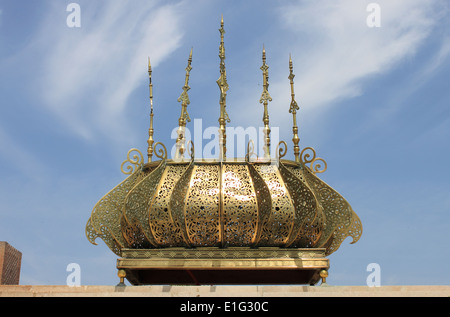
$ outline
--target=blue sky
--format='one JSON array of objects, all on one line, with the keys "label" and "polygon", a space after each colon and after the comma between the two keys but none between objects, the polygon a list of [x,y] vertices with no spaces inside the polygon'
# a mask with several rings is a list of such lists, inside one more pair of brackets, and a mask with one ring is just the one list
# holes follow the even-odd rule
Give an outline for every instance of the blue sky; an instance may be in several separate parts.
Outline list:
[{"label": "blue sky", "polygon": [[[336,285],[365,285],[370,262],[381,265],[381,285],[450,284],[450,274],[445,270],[450,259],[448,246],[450,203],[450,88],[450,4],[443,0],[359,1],[355,0],[279,1],[77,1],[81,9],[81,28],[71,28],[66,25],[68,1],[23,1],[2,0],[0,6],[0,239],[8,242],[23,253],[20,284],[66,284],[68,263],[78,263],[81,268],[81,283],[88,285],[116,285],[116,256],[101,242],[95,247],[85,237],[85,225],[96,202],[125,177],[119,170],[129,148],[137,147],[145,154],[149,114],[147,56],[151,58],[153,69],[155,125],[155,139],[172,147],[171,131],[176,127],[180,109],[177,99],[180,95],[189,51],[193,48],[189,113],[192,120],[202,118],[203,127],[216,126],[219,112],[217,80],[219,76],[219,18],[224,15],[227,76],[229,85],[227,108],[231,121],[230,126],[257,127],[262,126],[262,107],[259,100],[262,91],[261,50],[265,46],[269,68],[269,91],[273,99],[269,105],[270,125],[279,128],[280,137],[290,144],[288,158],[292,158],[289,73],[288,64],[290,53],[294,63],[296,101],[301,105],[298,117],[301,147],[311,146],[328,162],[328,170],[319,176],[348,200],[363,223],[363,235],[356,244],[343,243],[338,251],[330,256],[331,266],[328,283]],[[367,5],[372,2],[380,5],[381,26],[373,28],[367,26]]]}]

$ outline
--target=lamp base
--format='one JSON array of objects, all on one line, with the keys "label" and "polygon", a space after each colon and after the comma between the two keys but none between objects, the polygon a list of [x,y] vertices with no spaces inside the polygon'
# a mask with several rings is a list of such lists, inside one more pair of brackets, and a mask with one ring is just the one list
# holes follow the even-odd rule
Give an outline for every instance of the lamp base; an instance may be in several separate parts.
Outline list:
[{"label": "lamp base", "polygon": [[219,248],[215,247],[198,248],[128,249],[122,249],[122,257],[117,260],[117,267],[121,275],[121,279],[125,278],[133,285],[254,285],[273,284],[296,285],[301,284],[314,285],[325,279],[324,269],[326,273],[329,268],[329,261],[325,256],[325,249],[320,248],[304,248],[300,249],[292,248],[262,247],[258,248],[238,247]]}]

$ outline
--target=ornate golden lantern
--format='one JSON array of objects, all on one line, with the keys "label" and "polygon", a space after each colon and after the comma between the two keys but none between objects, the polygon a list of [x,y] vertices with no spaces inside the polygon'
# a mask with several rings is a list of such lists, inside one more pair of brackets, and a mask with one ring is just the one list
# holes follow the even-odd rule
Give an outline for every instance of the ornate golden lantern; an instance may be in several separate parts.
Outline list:
[{"label": "ornate golden lantern", "polygon": [[[226,97],[228,89],[225,66],[224,31],[222,18],[220,32],[220,76],[217,82],[220,89],[220,153],[218,159],[195,159],[193,143],[186,144],[184,133],[189,117],[186,107],[190,104],[188,95],[192,56],[190,52],[183,91],[178,100],[182,107],[180,115],[175,157],[168,160],[166,146],[153,140],[153,104],[152,71],[149,59],[150,101],[151,106],[147,164],[139,150],[131,148],[121,168],[128,177],[103,197],[95,206],[86,226],[86,236],[92,244],[100,237],[119,258],[117,265],[122,286],[125,277],[134,285],[145,284],[315,284],[321,279],[323,283],[330,265],[327,256],[337,250],[344,239],[351,236],[354,244],[362,234],[361,222],[345,199],[315,174],[326,171],[326,161],[317,157],[313,148],[307,147],[300,151],[296,113],[299,108],[295,100],[292,59],[289,60],[291,93],[292,99],[289,110],[293,117],[294,161],[282,159],[287,152],[287,145],[283,140],[278,144],[275,158],[270,157],[270,134],[268,104],[272,99],[268,91],[268,68],[263,48],[263,91],[260,101],[264,106],[264,156],[258,159],[253,151],[253,142],[249,142],[245,158],[226,158],[226,123],[230,121],[226,109]],[[153,153],[159,160],[153,162]]]}]

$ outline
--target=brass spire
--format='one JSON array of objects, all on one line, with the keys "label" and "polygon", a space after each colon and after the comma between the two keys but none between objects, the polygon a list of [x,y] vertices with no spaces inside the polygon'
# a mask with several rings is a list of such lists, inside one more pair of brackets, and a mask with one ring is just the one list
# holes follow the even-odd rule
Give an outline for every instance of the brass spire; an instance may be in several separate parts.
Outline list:
[{"label": "brass spire", "polygon": [[223,15],[222,14],[221,23],[221,27],[219,31],[221,35],[221,40],[219,49],[220,65],[220,76],[217,82],[220,89],[220,116],[218,121],[220,126],[219,131],[219,139],[220,155],[219,160],[226,160],[226,122],[231,122],[226,111],[226,98],[227,92],[229,88],[226,77],[225,58],[224,35],[225,32],[224,27]]},{"label": "brass spire", "polygon": [[263,72],[263,92],[260,99],[260,103],[263,103],[264,107],[263,124],[264,122],[264,148],[263,146],[264,152],[264,158],[269,159],[270,157],[270,132],[269,123],[268,106],[268,102],[273,100],[272,99],[268,91],[268,85],[269,87],[268,80],[268,66],[266,63],[266,51],[263,45],[263,49],[262,56],[263,64],[261,68],[260,68]]},{"label": "brass spire", "polygon": [[150,57],[148,57],[148,64],[149,84],[150,104],[150,120],[149,137],[147,142],[148,144],[148,162],[152,162],[153,150],[153,145],[154,141],[153,136],[154,131],[153,126],[153,115],[154,117],[153,110],[153,93],[152,74],[152,70],[150,61]]},{"label": "brass spire", "polygon": [[289,64],[290,74],[288,77],[289,81],[290,79],[291,93],[291,102],[290,106],[289,113],[292,113],[293,117],[293,138],[292,140],[294,144],[294,149],[295,161],[298,162],[300,161],[299,156],[299,143],[298,128],[297,124],[296,117],[297,110],[299,110],[299,107],[296,101],[295,102],[294,84],[293,80],[295,76],[293,73],[293,65],[291,55],[289,57]]},{"label": "brass spire", "polygon": [[191,89],[188,84],[189,80],[190,72],[192,69],[191,65],[192,59],[192,49],[191,49],[186,70],[185,83],[183,87],[183,91],[178,99],[178,102],[181,102],[182,109],[181,110],[181,114],[179,120],[178,137],[176,143],[176,148],[175,159],[179,160],[183,158],[186,149],[185,146],[185,134],[186,122],[190,122],[191,120],[187,111],[187,107],[190,103],[189,97],[187,92]]}]

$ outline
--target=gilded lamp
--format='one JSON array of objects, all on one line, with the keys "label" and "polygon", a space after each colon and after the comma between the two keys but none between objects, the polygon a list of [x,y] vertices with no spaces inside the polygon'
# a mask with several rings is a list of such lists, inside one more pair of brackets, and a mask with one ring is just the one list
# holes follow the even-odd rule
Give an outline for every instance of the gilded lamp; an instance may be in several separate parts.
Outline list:
[{"label": "gilded lamp", "polygon": [[[127,177],[96,203],[86,226],[87,239],[95,245],[98,237],[120,258],[117,266],[122,284],[125,277],[133,284],[167,283],[172,284],[257,283],[304,283],[315,284],[321,277],[323,282],[329,267],[327,256],[336,251],[347,237],[352,237],[354,244],[362,235],[362,224],[349,203],[337,192],[316,175],[327,170],[326,162],[310,147],[300,148],[296,115],[299,107],[295,99],[293,65],[290,57],[288,78],[291,90],[291,103],[285,107],[292,115],[293,148],[294,160],[283,160],[289,147],[283,140],[276,145],[275,157],[270,156],[271,145],[269,118],[269,75],[265,48],[262,54],[262,93],[259,101],[263,106],[264,155],[257,158],[252,140],[248,143],[246,156],[242,158],[226,157],[226,124],[230,122],[226,102],[228,87],[225,64],[224,29],[223,18],[220,26],[219,67],[219,137],[219,157],[206,160],[195,158],[193,142],[187,143],[184,133],[190,118],[188,113],[192,49],[189,56],[184,83],[180,97],[181,109],[178,125],[175,156],[169,160],[165,145],[153,140],[153,90],[150,58],[148,65],[150,97],[150,123],[146,161],[139,150],[131,148],[121,168]],[[267,271],[272,274],[268,280]]]}]

